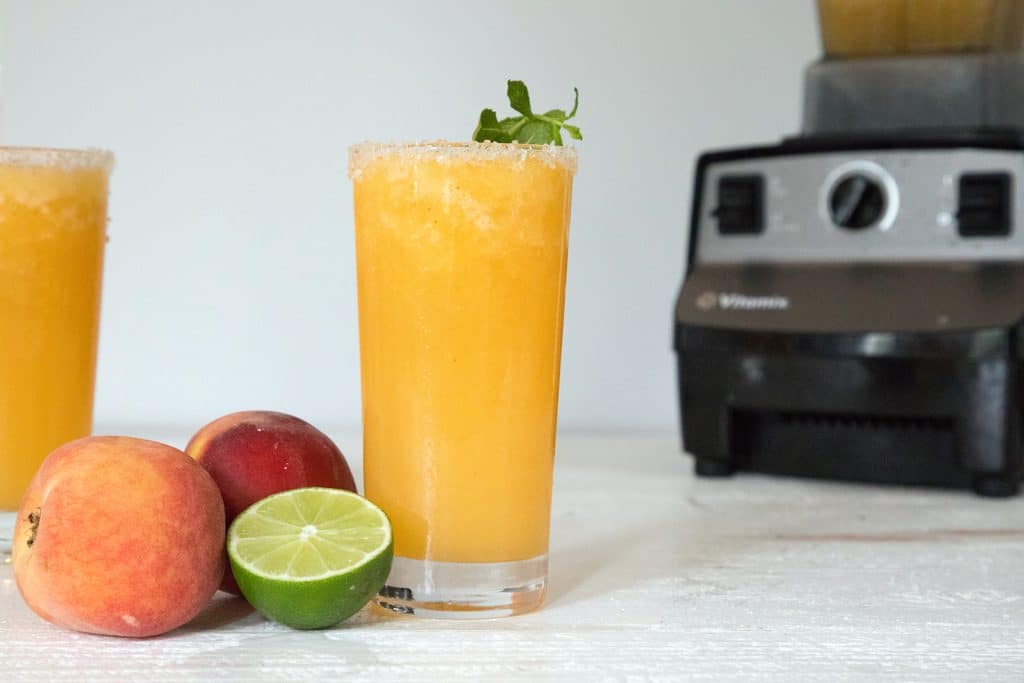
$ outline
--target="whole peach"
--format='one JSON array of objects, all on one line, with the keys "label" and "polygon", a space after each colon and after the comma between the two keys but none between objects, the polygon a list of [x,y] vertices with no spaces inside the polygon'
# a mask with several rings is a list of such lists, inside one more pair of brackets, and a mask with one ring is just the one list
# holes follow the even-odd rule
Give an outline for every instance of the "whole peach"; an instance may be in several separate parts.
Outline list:
[{"label": "whole peach", "polygon": [[[345,489],[356,493],[356,486],[350,469],[342,453],[330,438],[307,422],[291,415],[269,411],[243,411],[226,415],[202,427],[191,439],[184,450],[208,470],[219,487],[224,501],[227,526],[240,513],[254,503],[272,494],[292,489],[315,486]],[[240,593],[229,568],[225,574],[222,590],[236,594]]]},{"label": "whole peach", "polygon": [[194,618],[215,594],[225,569],[223,504],[214,480],[181,451],[161,443],[128,437],[88,437],[62,445],[47,457],[25,493],[16,522],[13,549],[14,574],[19,589],[28,606],[43,618],[59,626],[90,633],[146,638],[172,630]]}]

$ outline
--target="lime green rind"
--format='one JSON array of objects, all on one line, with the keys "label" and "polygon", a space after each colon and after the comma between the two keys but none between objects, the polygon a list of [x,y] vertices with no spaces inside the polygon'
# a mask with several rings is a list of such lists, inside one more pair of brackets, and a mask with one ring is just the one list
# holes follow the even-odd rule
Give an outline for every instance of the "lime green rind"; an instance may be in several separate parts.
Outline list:
[{"label": "lime green rind", "polygon": [[299,587],[308,586],[313,590],[296,590],[296,582],[255,576],[231,557],[231,565],[242,594],[258,611],[268,618],[295,629],[310,630],[329,628],[356,614],[384,585],[390,572],[393,556],[393,545],[390,541],[384,551],[367,562],[357,581],[349,581],[347,574],[324,579],[319,583],[299,582]]}]

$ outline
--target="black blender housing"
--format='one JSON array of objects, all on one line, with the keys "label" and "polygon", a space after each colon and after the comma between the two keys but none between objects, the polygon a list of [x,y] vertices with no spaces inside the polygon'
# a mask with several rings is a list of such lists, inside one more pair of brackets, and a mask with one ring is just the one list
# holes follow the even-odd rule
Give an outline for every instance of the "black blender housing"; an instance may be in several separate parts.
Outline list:
[{"label": "black blender housing", "polygon": [[[941,62],[953,60],[967,85],[1006,99],[1003,85],[1024,93],[1024,62],[1015,56],[899,58],[841,66],[824,60],[808,69],[804,135],[776,145],[705,153],[697,161],[685,279],[677,300],[674,322],[683,446],[694,458],[697,475],[721,477],[740,471],[902,485],[969,488],[986,497],[1017,494],[1024,461],[1024,234],[1019,194],[1024,167],[1024,128],[1007,124],[1024,121],[1019,102],[968,114],[953,99],[974,107],[970,93],[937,93],[943,104],[916,102],[899,109],[878,96],[922,76],[922,58],[933,62],[932,80],[949,80]],[[762,249],[757,239],[785,234],[789,215],[803,216],[827,248],[802,258],[799,244],[789,252]],[[892,251],[888,244],[916,230],[926,253]],[[943,223],[931,224],[942,194],[952,205]],[[928,98],[927,81],[903,101]],[[941,192],[926,183],[930,174],[945,181]],[[884,224],[889,207],[896,218]]]}]

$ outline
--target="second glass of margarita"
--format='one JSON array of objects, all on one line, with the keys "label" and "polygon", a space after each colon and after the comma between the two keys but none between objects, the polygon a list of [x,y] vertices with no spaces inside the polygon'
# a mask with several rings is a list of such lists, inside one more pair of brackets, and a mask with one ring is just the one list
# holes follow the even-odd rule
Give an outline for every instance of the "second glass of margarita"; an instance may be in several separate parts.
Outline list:
[{"label": "second glass of margarita", "polygon": [[525,612],[540,605],[545,593],[571,192],[577,159],[572,148],[489,143],[430,143],[403,145],[364,143],[350,149],[349,169],[354,188],[363,405],[365,492],[391,518],[395,541],[395,566],[377,604],[394,611],[435,616],[490,617]]},{"label": "second glass of margarita", "polygon": [[[114,158],[109,152],[0,147],[0,513],[17,509],[23,492],[46,455],[60,444],[91,433],[102,268],[106,238],[108,179]],[[0,529],[0,555],[8,550],[4,529]]]}]

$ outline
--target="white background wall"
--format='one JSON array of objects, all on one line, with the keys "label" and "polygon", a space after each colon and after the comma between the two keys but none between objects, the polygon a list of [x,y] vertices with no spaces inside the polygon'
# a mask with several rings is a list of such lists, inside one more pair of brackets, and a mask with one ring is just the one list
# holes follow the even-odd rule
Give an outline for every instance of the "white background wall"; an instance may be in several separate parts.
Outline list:
[{"label": "white background wall", "polygon": [[801,70],[819,51],[811,0],[522,0],[512,3],[460,0],[333,1],[329,0],[1,0],[4,143],[13,145],[98,146],[115,150],[97,404],[97,424],[196,425],[231,410],[259,407],[290,411],[325,427],[357,425],[359,419],[358,346],[350,187],[345,174],[347,145],[363,139],[468,139],[482,106],[506,108],[505,78],[524,78],[538,107],[566,107],[574,84],[583,94],[578,121],[584,133],[572,224],[561,403],[562,428],[675,430],[676,402],[670,332],[672,302],[681,279],[692,165],[701,148],[775,140],[798,127]]}]

